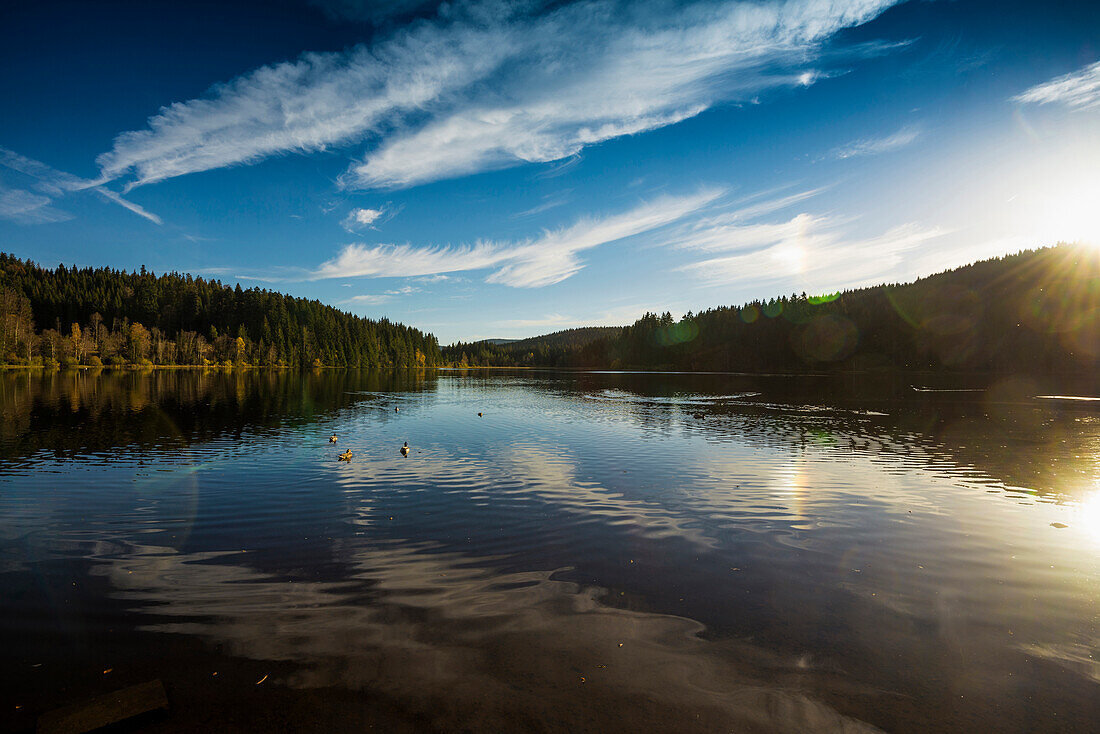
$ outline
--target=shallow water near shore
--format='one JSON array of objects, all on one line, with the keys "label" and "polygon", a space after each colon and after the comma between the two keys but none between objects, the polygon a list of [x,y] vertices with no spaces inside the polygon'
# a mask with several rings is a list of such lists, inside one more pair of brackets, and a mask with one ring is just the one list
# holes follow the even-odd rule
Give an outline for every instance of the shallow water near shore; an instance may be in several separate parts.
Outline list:
[{"label": "shallow water near shore", "polygon": [[1084,731],[1100,718],[1100,411],[1093,388],[1016,378],[936,378],[907,375],[778,376],[476,371],[341,372],[0,373],[0,727],[27,730],[43,712],[150,679],[163,679],[172,707],[167,715],[141,722],[141,731],[235,730],[538,731]]}]

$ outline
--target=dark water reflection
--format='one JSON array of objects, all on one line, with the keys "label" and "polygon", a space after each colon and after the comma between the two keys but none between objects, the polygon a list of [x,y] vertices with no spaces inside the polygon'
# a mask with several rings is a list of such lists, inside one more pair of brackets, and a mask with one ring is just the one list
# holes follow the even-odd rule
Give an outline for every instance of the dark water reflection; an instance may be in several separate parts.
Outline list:
[{"label": "dark water reflection", "polygon": [[[327,729],[775,731],[1086,730],[1100,714],[1100,407],[1096,402],[1040,399],[1036,395],[1096,395],[1093,385],[1044,385],[1020,378],[968,383],[899,375],[823,377],[448,372],[432,373],[0,373],[0,632],[3,726],[18,731],[43,711],[152,677],[166,681],[174,711],[150,731]],[[349,464],[335,460],[345,447],[356,454]]]}]

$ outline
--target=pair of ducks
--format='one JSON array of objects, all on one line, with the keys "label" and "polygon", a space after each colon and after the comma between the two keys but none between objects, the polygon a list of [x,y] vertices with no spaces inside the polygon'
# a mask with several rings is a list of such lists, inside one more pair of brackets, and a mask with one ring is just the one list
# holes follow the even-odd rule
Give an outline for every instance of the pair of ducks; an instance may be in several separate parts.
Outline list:
[{"label": "pair of ducks", "polygon": [[[339,461],[350,461],[353,455],[351,450],[349,449],[337,456]],[[329,439],[329,443],[335,444],[338,440],[338,436],[334,433]]]},{"label": "pair of ducks", "polygon": [[[340,461],[350,461],[353,455],[352,451],[349,449],[337,456]],[[410,448],[406,440],[400,450],[402,456],[409,456]],[[338,437],[335,433],[329,438],[329,442],[334,444],[338,441]]]}]

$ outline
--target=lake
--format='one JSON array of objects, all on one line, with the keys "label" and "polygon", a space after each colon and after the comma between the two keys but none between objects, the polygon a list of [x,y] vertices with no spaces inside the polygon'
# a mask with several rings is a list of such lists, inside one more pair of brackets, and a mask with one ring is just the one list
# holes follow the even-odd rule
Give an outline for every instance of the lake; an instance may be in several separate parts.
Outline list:
[{"label": "lake", "polygon": [[1100,405],[1081,386],[1040,384],[1025,378],[949,378],[902,374],[775,376],[439,370],[423,372],[0,372],[0,727],[31,730],[42,713],[147,680],[163,680],[172,710],[143,722],[142,731],[357,731],[373,726],[383,731],[1085,731],[1100,718]]}]

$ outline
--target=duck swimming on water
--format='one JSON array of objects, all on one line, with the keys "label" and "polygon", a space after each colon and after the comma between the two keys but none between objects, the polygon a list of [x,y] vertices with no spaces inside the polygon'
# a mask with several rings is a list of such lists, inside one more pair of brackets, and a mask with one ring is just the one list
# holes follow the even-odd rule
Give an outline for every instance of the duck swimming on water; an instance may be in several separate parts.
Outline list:
[{"label": "duck swimming on water", "polygon": [[338,459],[342,461],[350,461],[352,457],[352,451],[349,449],[344,452],[338,456]]},{"label": "duck swimming on water", "polygon": [[336,443],[338,440],[337,434],[336,436],[335,432],[329,439],[330,444],[331,443]]},{"label": "duck swimming on water", "polygon": [[407,442],[406,441],[402,447],[401,447],[400,451],[403,456],[407,456],[410,450]]}]

